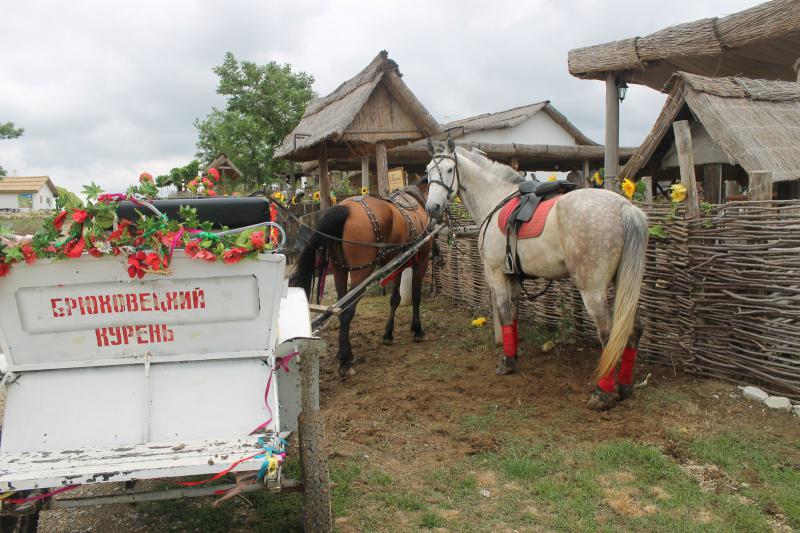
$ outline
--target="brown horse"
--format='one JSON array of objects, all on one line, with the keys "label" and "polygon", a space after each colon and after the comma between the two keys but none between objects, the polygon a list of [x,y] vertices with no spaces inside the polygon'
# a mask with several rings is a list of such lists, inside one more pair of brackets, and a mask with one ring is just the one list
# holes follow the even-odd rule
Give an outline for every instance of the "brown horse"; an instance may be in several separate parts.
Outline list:
[{"label": "brown horse", "polygon": [[[329,264],[332,269],[338,298],[342,298],[348,291],[348,274],[351,289],[359,284],[377,268],[385,264],[428,229],[429,219],[424,207],[428,181],[424,180],[396,192],[386,199],[370,196],[360,196],[347,199],[327,210],[311,235],[304,239],[305,246],[300,254],[297,267],[289,283],[304,288],[310,300],[315,271],[319,271],[321,283]],[[412,279],[411,296],[413,307],[411,329],[415,342],[423,339],[424,333],[420,320],[421,287],[429,261],[431,241],[427,241],[412,261]],[[344,377],[355,373],[352,367],[354,358],[350,341],[350,326],[358,301],[342,310],[340,315],[339,346],[337,354],[340,376]],[[401,303],[401,277],[398,272],[392,283],[389,317],[383,337],[384,344],[392,343],[396,309]]]}]

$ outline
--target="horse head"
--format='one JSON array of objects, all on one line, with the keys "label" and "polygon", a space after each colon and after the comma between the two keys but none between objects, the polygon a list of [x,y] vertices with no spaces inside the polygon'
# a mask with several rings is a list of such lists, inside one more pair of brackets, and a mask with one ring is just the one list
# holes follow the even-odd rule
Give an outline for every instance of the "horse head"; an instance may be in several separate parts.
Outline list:
[{"label": "horse head", "polygon": [[428,139],[428,149],[431,154],[432,159],[427,168],[429,190],[426,205],[426,212],[433,218],[439,220],[443,215],[446,207],[454,194],[458,192],[459,185],[458,180],[458,163],[453,139],[448,136],[447,143],[439,142]]}]

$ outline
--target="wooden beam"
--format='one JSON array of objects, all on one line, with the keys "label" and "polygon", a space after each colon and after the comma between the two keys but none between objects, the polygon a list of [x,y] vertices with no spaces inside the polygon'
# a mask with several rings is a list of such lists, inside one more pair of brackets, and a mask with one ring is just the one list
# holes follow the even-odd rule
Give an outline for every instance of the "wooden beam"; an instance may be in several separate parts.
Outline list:
[{"label": "wooden beam", "polygon": [[361,182],[362,188],[370,189],[369,163],[369,156],[362,156],[361,163]]},{"label": "wooden beam", "polygon": [[650,176],[641,177],[641,181],[645,183],[644,200],[644,204],[653,204],[653,178]]},{"label": "wooden beam", "polygon": [[703,166],[703,193],[705,201],[709,202],[713,204],[718,204],[722,203],[722,164],[708,164]]},{"label": "wooden beam", "polygon": [[772,190],[773,186],[772,181],[772,173],[769,171],[752,171],[749,175],[748,199],[752,201],[767,201],[772,200]]},{"label": "wooden beam", "polygon": [[331,207],[330,192],[330,176],[328,171],[327,148],[326,143],[324,142],[320,145],[319,152],[319,176],[320,206],[322,210]]},{"label": "wooden beam", "polygon": [[613,178],[616,178],[619,171],[619,102],[617,88],[616,73],[610,73],[606,75],[605,115],[605,149],[604,172],[604,188],[608,189],[613,187]]},{"label": "wooden beam", "polygon": [[583,159],[583,178],[579,188],[584,188],[588,186],[588,181],[590,177],[590,163],[588,159]]},{"label": "wooden beam", "polygon": [[376,169],[378,185],[378,192],[381,197],[388,196],[388,167],[386,145],[382,141],[376,144]]},{"label": "wooden beam", "polygon": [[673,122],[673,128],[675,136],[676,147],[680,168],[681,182],[686,189],[687,193],[685,202],[686,206],[686,218],[693,218],[699,215],[699,205],[693,155],[692,142],[689,124],[687,120]]}]

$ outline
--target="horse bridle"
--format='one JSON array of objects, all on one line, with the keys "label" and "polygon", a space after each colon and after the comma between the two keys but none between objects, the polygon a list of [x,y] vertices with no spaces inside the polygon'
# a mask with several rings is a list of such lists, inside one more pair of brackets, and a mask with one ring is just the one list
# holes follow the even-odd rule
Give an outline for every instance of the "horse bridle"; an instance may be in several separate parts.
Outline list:
[{"label": "horse bridle", "polygon": [[[432,161],[438,172],[438,179],[435,179],[428,175],[429,186],[434,185],[438,185],[447,191],[447,199],[449,201],[454,193],[460,190],[467,191],[466,187],[462,186],[460,179],[457,154],[454,150],[452,155],[441,153],[432,155]],[[454,178],[452,184],[450,185],[445,184],[442,179],[443,174],[441,169],[439,166],[439,161],[446,159],[454,161]],[[455,189],[453,186],[455,183]]]}]

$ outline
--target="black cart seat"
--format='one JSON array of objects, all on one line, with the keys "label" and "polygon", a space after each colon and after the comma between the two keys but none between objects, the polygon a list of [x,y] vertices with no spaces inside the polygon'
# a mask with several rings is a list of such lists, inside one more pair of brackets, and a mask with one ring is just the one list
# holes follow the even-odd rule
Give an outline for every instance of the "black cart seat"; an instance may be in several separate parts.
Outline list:
[{"label": "black cart seat", "polygon": [[[269,201],[262,197],[242,197],[238,198],[197,198],[154,200],[149,202],[170,219],[179,220],[179,210],[181,206],[188,206],[196,209],[200,222],[209,221],[217,228],[225,226],[231,229],[239,228],[265,222],[270,221]],[[122,201],[118,209],[118,217],[135,222],[140,216],[136,213],[137,209],[144,214],[149,216],[153,213],[144,206],[136,206],[132,201]]]}]

